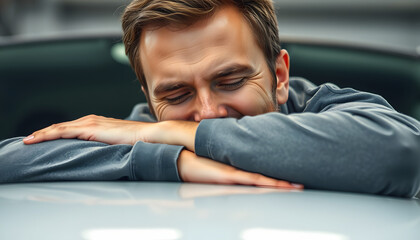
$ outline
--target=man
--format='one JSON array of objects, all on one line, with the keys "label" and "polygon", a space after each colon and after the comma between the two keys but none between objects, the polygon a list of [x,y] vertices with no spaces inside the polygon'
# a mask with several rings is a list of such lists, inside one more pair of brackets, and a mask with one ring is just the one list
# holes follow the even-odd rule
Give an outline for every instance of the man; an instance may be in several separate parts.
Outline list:
[{"label": "man", "polygon": [[420,180],[420,122],[393,110],[385,100],[378,96],[349,89],[342,89],[330,84],[315,86],[302,78],[289,79],[289,55],[280,46],[273,6],[269,1],[165,0],[135,0],[127,7],[123,17],[124,42],[127,54],[149,103],[136,106],[128,120],[89,116],[70,122],[58,124],[36,132],[24,139],[17,138],[0,142],[1,182],[67,180],[159,180],[241,184],[294,188],[313,188],[411,197],[418,191]]}]

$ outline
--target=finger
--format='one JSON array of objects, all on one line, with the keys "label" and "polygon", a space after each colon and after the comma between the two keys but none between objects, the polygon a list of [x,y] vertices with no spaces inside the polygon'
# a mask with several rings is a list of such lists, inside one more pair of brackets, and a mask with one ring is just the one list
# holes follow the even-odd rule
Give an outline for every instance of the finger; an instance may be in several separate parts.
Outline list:
[{"label": "finger", "polygon": [[283,189],[293,189],[300,190],[304,188],[305,187],[301,184],[291,183],[287,181],[274,179],[261,175],[263,177],[260,177],[256,184],[257,186],[264,187],[285,188]]},{"label": "finger", "polygon": [[83,132],[82,127],[85,126],[89,127],[93,125],[97,126],[99,121],[103,121],[105,118],[100,116],[92,115],[88,115],[72,121],[65,122],[54,124],[50,126],[35,132],[23,139],[24,144],[33,144],[45,141],[53,140],[62,138],[66,138],[68,139],[73,138],[77,138],[85,140],[91,140],[92,134],[87,133]]},{"label": "finger", "polygon": [[299,184],[294,184],[286,181],[274,179],[269,177],[267,177],[261,174],[245,172],[246,171],[237,170],[231,176],[234,178],[231,180],[237,184],[250,185],[254,185],[262,187],[284,188],[287,189],[303,189],[303,185]]},{"label": "finger", "polygon": [[45,141],[53,140],[63,138],[76,138],[80,133],[80,129],[69,126],[71,122],[67,123],[55,124],[41,130],[35,132],[23,139],[24,144],[33,144]]},{"label": "finger", "polygon": [[178,160],[178,167],[180,175],[183,181],[202,183],[231,184],[251,185],[263,187],[290,189],[303,189],[303,186],[299,184],[292,184],[286,181],[273,179],[260,174],[247,172],[235,168],[206,158],[199,157],[187,150],[183,150]]}]

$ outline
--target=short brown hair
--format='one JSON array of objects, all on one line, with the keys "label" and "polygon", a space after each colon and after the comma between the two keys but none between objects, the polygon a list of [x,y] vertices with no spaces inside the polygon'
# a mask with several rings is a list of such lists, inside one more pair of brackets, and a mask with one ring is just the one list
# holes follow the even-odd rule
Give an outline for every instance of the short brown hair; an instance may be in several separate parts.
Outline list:
[{"label": "short brown hair", "polygon": [[231,5],[235,6],[242,14],[244,18],[250,25],[256,39],[257,43],[263,52],[269,68],[274,79],[273,92],[276,87],[276,82],[275,67],[276,59],[281,50],[276,18],[273,5],[270,0],[258,0],[254,1],[248,0],[133,0],[126,8],[122,17],[123,39],[126,53],[135,72],[138,79],[144,88],[146,93],[146,98],[149,102],[149,95],[146,81],[139,56],[139,48],[142,29],[147,26],[159,27],[168,26],[188,26],[200,20],[210,16],[222,6]]}]

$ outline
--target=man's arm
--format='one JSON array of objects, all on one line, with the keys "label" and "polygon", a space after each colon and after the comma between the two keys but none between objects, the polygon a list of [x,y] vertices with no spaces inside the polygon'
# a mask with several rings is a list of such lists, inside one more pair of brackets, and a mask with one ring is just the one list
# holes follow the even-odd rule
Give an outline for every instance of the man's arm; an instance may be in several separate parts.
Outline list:
[{"label": "man's arm", "polygon": [[[230,119],[221,120],[217,119],[203,121],[198,129],[196,137],[196,154],[216,160],[247,171],[255,171],[274,178],[281,178],[288,181],[302,183],[307,188],[348,191],[389,195],[411,197],[418,191],[420,179],[420,152],[419,130],[408,122],[404,123],[394,119],[399,114],[390,114],[389,110],[365,107],[362,111],[349,109],[345,112],[332,110],[319,115],[311,114],[305,114],[288,116],[276,113],[255,117],[246,117],[240,120]],[[382,115],[379,119],[377,115]]]},{"label": "man's arm", "polygon": [[192,182],[251,185],[291,189],[300,189],[302,186],[294,186],[287,182],[269,178],[259,174],[242,171],[230,166],[198,156],[186,150],[181,146],[136,142],[133,146],[126,144],[110,145],[98,142],[73,139],[62,139],[30,145],[23,144],[21,137],[0,141],[0,183],[46,181],[67,181],[71,180],[84,181],[94,180],[99,181],[122,180],[151,181],[180,181],[180,175],[183,181]]},{"label": "man's arm", "polygon": [[180,181],[177,168],[177,158],[182,149],[182,146],[176,146],[138,142],[134,146],[122,144],[118,145],[110,145],[98,142],[90,141],[83,141],[75,139],[61,139],[52,141],[48,141],[32,145],[26,145],[22,142],[22,138],[12,138],[0,142],[0,182],[20,182],[43,181],[78,180],[133,180]]},{"label": "man's arm", "polygon": [[247,171],[255,171],[274,178],[281,177],[288,181],[302,183],[308,188],[346,191],[411,197],[418,192],[420,184],[420,123],[416,120],[395,111],[380,97],[372,94],[361,93],[351,89],[339,89],[331,85],[307,90],[312,95],[306,99],[302,96],[295,96],[294,106],[289,104],[289,108],[304,112],[296,114],[271,113],[253,117],[245,117],[239,120],[233,119],[213,119],[203,120],[198,127],[195,139],[195,151],[198,155],[214,159]]}]

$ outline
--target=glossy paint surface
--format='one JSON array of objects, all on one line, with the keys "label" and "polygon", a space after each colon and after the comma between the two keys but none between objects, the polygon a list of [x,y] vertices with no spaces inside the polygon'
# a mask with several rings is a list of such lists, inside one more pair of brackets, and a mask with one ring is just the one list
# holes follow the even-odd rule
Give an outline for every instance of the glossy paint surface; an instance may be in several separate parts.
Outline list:
[{"label": "glossy paint surface", "polygon": [[260,239],[328,239],[334,240],[355,239],[420,239],[420,199],[404,199],[367,195],[307,190],[296,192],[251,187],[176,183],[140,182],[56,182],[50,183],[7,184],[0,185],[0,239],[84,239],[88,240],[127,239],[239,239],[247,240]]}]

